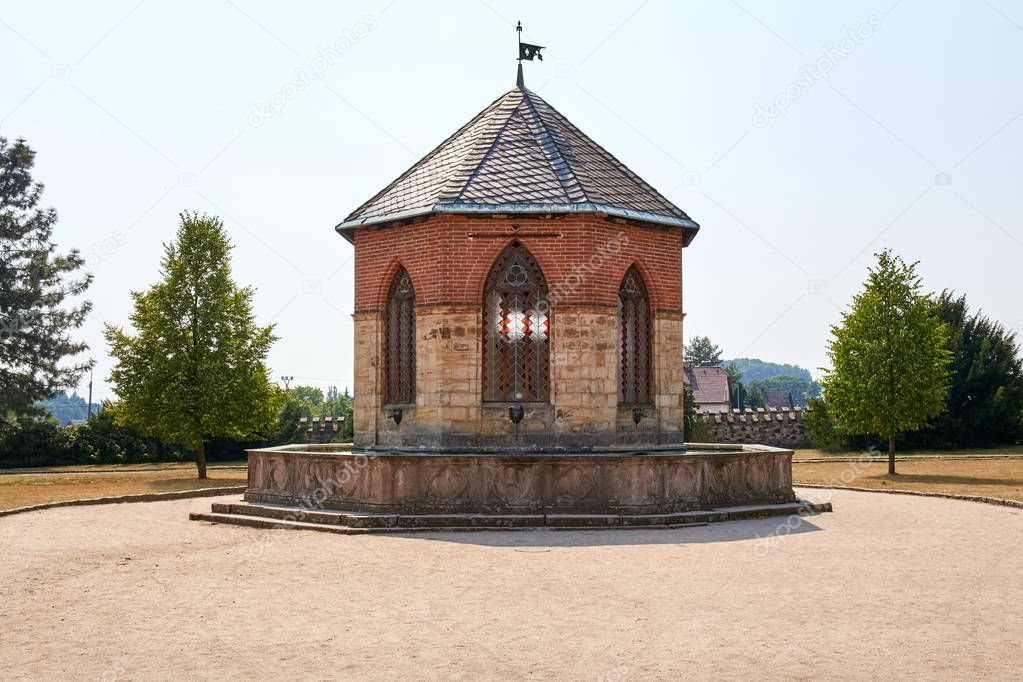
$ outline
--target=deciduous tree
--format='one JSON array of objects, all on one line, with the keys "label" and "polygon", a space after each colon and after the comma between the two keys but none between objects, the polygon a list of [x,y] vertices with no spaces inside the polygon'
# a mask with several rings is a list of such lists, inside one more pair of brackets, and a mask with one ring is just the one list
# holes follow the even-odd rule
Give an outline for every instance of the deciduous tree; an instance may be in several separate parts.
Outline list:
[{"label": "deciduous tree", "polygon": [[230,243],[219,218],[183,213],[175,241],[165,245],[161,268],[162,280],[144,292],[133,292],[134,310],[130,318],[135,334],[108,325],[105,335],[117,364],[109,377],[120,399],[115,412],[118,421],[143,433],[196,450],[198,478],[206,478],[205,443],[213,437],[242,438],[271,429],[283,400],[283,393],[270,383],[265,358],[275,339],[272,326],[256,326],[252,309],[253,289],[236,285],[230,273]]},{"label": "deciduous tree", "polygon": [[888,249],[877,255],[876,265],[870,269],[864,290],[855,296],[850,310],[844,314],[841,324],[833,327],[829,355],[832,365],[822,380],[828,405],[845,431],[855,434],[874,434],[888,440],[889,474],[895,474],[896,436],[902,432],[920,429],[945,409],[949,374],[948,366],[951,354],[947,348],[948,329],[937,316],[933,300],[922,289],[915,263],[907,264]]}]

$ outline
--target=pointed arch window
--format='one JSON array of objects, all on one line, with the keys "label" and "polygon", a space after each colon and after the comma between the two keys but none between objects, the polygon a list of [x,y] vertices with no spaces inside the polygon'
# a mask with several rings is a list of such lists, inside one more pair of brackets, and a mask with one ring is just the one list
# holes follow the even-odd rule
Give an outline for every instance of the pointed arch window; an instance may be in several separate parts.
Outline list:
[{"label": "pointed arch window", "polygon": [[548,291],[544,276],[534,258],[525,247],[516,241],[507,247],[496,260],[487,278],[484,291],[483,332],[483,399],[488,402],[511,401],[518,402],[547,401],[549,394],[549,341],[550,329]]},{"label": "pointed arch window", "polygon": [[415,403],[416,391],[416,326],[415,291],[410,277],[404,268],[400,268],[393,278],[389,292],[386,310],[385,333],[385,371],[386,375],[385,400],[386,404],[410,405]]},{"label": "pointed arch window", "polygon": [[650,403],[650,344],[649,301],[646,288],[642,278],[636,267],[632,266],[627,272],[620,285],[619,296],[618,389],[618,403],[624,405],[644,405]]}]

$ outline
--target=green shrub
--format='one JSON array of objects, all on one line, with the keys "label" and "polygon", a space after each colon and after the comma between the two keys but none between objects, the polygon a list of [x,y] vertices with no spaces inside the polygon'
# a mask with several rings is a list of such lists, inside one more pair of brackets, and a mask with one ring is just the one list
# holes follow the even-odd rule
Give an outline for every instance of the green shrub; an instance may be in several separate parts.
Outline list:
[{"label": "green shrub", "polygon": [[[75,426],[61,428],[55,420],[30,417],[0,419],[0,468],[31,467],[83,464],[122,464],[192,461],[196,455],[185,449],[167,444],[156,438],[144,436],[133,429],[115,423],[116,404],[105,403],[103,409],[86,421]],[[306,415],[301,404],[293,400],[282,409],[275,426],[269,433],[252,435],[246,439],[217,438],[208,440],[206,454],[209,461],[244,460],[248,449],[293,442],[302,435],[299,419]],[[343,441],[350,441],[350,411],[344,424],[349,437]]]},{"label": "green shrub", "polygon": [[823,398],[809,398],[807,402],[808,411],[804,414],[804,421],[807,437],[813,446],[818,449],[828,451],[837,451],[849,449],[849,441],[839,430],[835,419],[828,409]]},{"label": "green shrub", "polygon": [[687,430],[685,436],[686,442],[699,443],[711,443],[715,442],[714,432],[708,423],[696,419],[691,424]]},{"label": "green shrub", "polygon": [[104,410],[87,421],[69,429],[69,442],[70,458],[76,463],[108,464],[157,462],[164,461],[180,461],[186,458],[180,449],[165,444],[159,440],[142,436],[132,429],[117,425],[111,410]]},{"label": "green shrub", "polygon": [[117,425],[109,411],[104,410],[82,424],[61,428],[54,420],[25,418],[13,423],[4,423],[0,429],[0,468],[52,466],[80,464],[114,464],[171,461],[183,461],[187,454],[156,439],[144,437],[131,429]]},{"label": "green shrub", "polygon": [[67,432],[58,425],[55,420],[24,418],[13,424],[5,424],[0,432],[0,467],[10,468],[17,467],[35,467],[75,463],[69,457]]}]

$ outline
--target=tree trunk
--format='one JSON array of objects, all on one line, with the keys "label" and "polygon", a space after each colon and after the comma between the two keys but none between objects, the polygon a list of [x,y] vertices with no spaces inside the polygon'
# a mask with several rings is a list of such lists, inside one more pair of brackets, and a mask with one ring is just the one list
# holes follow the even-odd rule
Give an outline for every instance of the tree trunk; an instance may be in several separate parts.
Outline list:
[{"label": "tree trunk", "polygon": [[198,473],[198,478],[201,480],[207,480],[207,474],[205,452],[205,445],[204,441],[200,441],[197,450],[197,459],[196,461]]},{"label": "tree trunk", "polygon": [[895,435],[890,435],[888,439],[888,475],[896,475],[895,460],[895,456],[896,440]]}]

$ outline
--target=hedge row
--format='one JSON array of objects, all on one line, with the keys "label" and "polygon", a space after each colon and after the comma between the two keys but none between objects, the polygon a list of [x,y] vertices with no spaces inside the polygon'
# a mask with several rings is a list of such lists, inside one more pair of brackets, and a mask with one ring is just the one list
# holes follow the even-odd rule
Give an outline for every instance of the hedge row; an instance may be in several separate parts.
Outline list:
[{"label": "hedge row", "polygon": [[[95,464],[118,464],[193,461],[194,453],[186,449],[169,445],[157,439],[144,437],[131,429],[116,425],[105,411],[85,422],[75,426],[62,427],[52,420],[23,419],[15,424],[0,424],[0,468],[11,468]],[[244,449],[264,444],[217,440],[207,448],[207,460],[218,461],[244,459]]]}]

